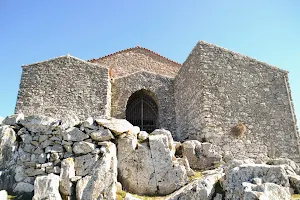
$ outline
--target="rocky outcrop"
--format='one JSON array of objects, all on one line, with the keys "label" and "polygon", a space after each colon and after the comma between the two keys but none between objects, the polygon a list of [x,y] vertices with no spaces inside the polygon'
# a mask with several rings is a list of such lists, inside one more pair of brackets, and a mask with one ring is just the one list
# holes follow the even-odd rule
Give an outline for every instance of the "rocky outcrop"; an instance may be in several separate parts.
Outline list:
[{"label": "rocky outcrop", "polygon": [[96,120],[95,121],[100,125],[111,130],[114,134],[119,135],[127,132],[133,128],[133,125],[128,122],[127,120],[123,119],[109,118],[111,119],[96,118]]},{"label": "rocky outcrop", "polygon": [[[258,192],[270,197],[280,193],[283,197],[290,196],[288,190],[289,184],[289,180],[284,167],[279,165],[273,166],[262,164],[245,164],[228,170],[225,175],[224,188],[226,192],[226,199],[238,200],[239,199],[252,199],[248,195],[252,196]],[[265,183],[272,183],[271,185],[269,184],[265,185]],[[274,184],[278,186],[274,186]]]},{"label": "rocky outcrop", "polygon": [[[172,135],[169,131],[162,129],[157,129],[150,134],[144,131],[140,131],[139,127],[132,126],[128,121],[111,118],[98,119],[89,118],[83,122],[79,122],[75,116],[71,116],[69,121],[63,121],[41,116],[24,117],[18,114],[6,118],[6,125],[0,125],[0,189],[5,189],[18,195],[24,195],[32,197],[34,190],[34,199],[112,199],[116,199],[116,187],[134,193],[145,195],[168,195],[167,199],[212,199],[216,200],[224,198],[229,199],[257,199],[261,198],[274,199],[288,199],[290,195],[290,186],[296,193],[300,192],[299,166],[291,160],[283,158],[277,159],[269,159],[268,164],[254,164],[260,162],[243,156],[241,161],[233,158],[229,152],[223,153],[226,163],[222,161],[221,151],[217,146],[206,142],[202,143],[194,140],[182,143],[173,141]],[[201,169],[211,168],[219,166],[217,170],[206,171],[203,178],[192,181],[188,177],[197,174],[190,168]],[[134,198],[128,194],[127,199]]]},{"label": "rocky outcrop", "polygon": [[76,199],[106,199],[108,200],[116,198],[116,194],[117,172],[117,164],[116,147],[113,143],[107,142],[106,151],[102,157],[95,163],[92,169],[85,178],[78,181],[76,185]]},{"label": "rocky outcrop", "polygon": [[202,170],[214,167],[216,165],[220,164],[221,160],[222,160],[221,151],[218,147],[208,142],[202,143],[196,140],[188,140],[190,141],[185,141],[182,145],[182,155],[186,157],[188,160],[191,167],[191,168],[196,169]]},{"label": "rocky outcrop", "polygon": [[35,181],[34,184],[34,193],[33,200],[39,200],[43,199],[52,200],[60,200],[62,199],[60,194],[59,191],[59,176],[58,176],[54,174],[50,174],[46,176],[38,176]]},{"label": "rocky outcrop", "polygon": [[141,143],[138,143],[136,135],[121,135],[118,140],[118,167],[120,180],[125,189],[131,192],[139,194],[155,194],[164,195],[169,194],[186,184],[187,178],[187,174],[185,166],[176,160],[170,148],[173,144],[173,139],[169,137],[171,135],[163,134],[166,130],[155,130],[156,134],[149,135],[149,141],[145,141]]},{"label": "rocky outcrop", "polygon": [[[76,117],[73,116],[69,121],[63,121],[43,116],[32,116],[22,118],[20,114],[7,117],[6,123],[12,125],[6,125],[0,126],[0,156],[1,174],[0,189],[9,189],[17,194],[31,194],[34,188],[42,191],[36,191],[35,198],[40,199],[46,191],[41,190],[42,185],[46,183],[53,183],[47,179],[58,177],[59,193],[64,199],[74,197],[77,193],[76,188],[77,182],[81,182],[90,177],[92,181],[82,190],[84,195],[89,199],[89,195],[109,197],[113,199],[115,195],[115,185],[117,181],[117,171],[116,148],[114,143],[104,141],[113,139],[113,137],[109,129],[99,126],[93,120],[89,126],[87,123],[78,122]],[[96,138],[91,137],[92,133],[103,131],[110,134],[100,138],[99,134]],[[19,136],[19,142],[16,140]],[[88,190],[92,193],[85,192]]]},{"label": "rocky outcrop", "polygon": [[183,187],[166,198],[168,200],[182,200],[186,199],[191,200],[199,200],[197,199],[206,200],[210,200],[212,199],[214,194],[215,194],[215,187],[217,183],[224,175],[222,171],[223,170],[215,170],[217,171],[213,171],[206,175],[202,178],[198,180],[195,180],[187,185]]},{"label": "rocky outcrop", "polygon": [[273,200],[290,200],[290,196],[289,188],[285,187],[281,187],[281,186],[274,183],[265,183],[260,185],[254,184],[252,184],[248,182],[243,182],[243,184],[242,184],[244,188],[242,192],[243,193],[242,195],[243,199],[252,200],[262,199]]}]

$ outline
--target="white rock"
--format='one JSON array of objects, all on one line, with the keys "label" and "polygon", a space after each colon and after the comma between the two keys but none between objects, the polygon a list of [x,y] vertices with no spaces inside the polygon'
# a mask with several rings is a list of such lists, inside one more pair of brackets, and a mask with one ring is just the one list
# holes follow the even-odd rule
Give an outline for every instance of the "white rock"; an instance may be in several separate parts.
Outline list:
[{"label": "white rock", "polygon": [[65,195],[70,196],[72,192],[71,187],[72,189],[72,183],[69,179],[75,176],[75,171],[73,158],[66,158],[68,159],[64,159],[61,163],[60,183],[60,185],[59,189],[61,193]]},{"label": "white rock", "polygon": [[73,152],[76,154],[86,154],[92,152],[95,148],[96,147],[95,144],[87,142],[81,141],[83,142],[78,142],[74,143],[73,148]]},{"label": "white rock", "polygon": [[116,147],[112,142],[108,148],[108,152],[104,154],[103,157],[98,160],[94,167],[90,176],[86,176],[82,179],[77,182],[76,187],[76,199],[103,199],[114,200],[116,197],[117,170]]},{"label": "white rock", "polygon": [[298,164],[297,164],[293,161],[287,158],[278,158],[274,159],[270,159],[267,163],[267,164],[272,165],[286,165],[290,167],[297,175],[300,175],[300,168]]},{"label": "white rock", "polygon": [[182,145],[182,155],[187,157],[188,160],[191,167],[191,168],[195,169],[199,169],[201,170],[206,169],[212,167],[216,164],[221,162],[222,158],[222,157],[219,153],[218,148],[210,143],[200,143],[199,141],[195,140],[188,140],[190,141],[185,141]]},{"label": "white rock", "polygon": [[54,119],[50,117],[43,116],[39,115],[41,116],[29,116],[24,118],[24,120],[20,120],[20,124],[24,126],[26,128],[31,132],[45,132],[51,130],[52,130],[57,127],[58,127],[58,120]]},{"label": "white rock", "polygon": [[131,195],[132,194],[127,193],[126,194],[123,200],[141,200],[138,198],[136,198]]},{"label": "white rock", "polygon": [[143,141],[149,138],[147,137],[149,136],[147,132],[145,131],[140,131],[138,135],[138,139],[142,140]]},{"label": "white rock", "polygon": [[14,125],[18,123],[19,121],[24,119],[24,117],[23,113],[19,113],[21,114],[14,114],[6,117],[2,122],[3,125]]},{"label": "white rock", "polygon": [[284,200],[290,200],[291,194],[290,196],[289,188],[287,187],[283,187],[273,183],[265,183],[259,186],[257,185],[246,182],[244,182],[243,185],[244,189],[239,197],[233,199],[245,199],[254,200],[258,199],[263,200],[279,200],[277,199]]},{"label": "white rock", "polygon": [[1,190],[0,193],[0,199],[3,200],[7,200],[8,199],[8,195],[6,190]]},{"label": "white rock", "polygon": [[34,188],[35,187],[31,184],[23,182],[21,182],[17,183],[17,184],[13,191],[16,193],[29,193],[33,192]]},{"label": "white rock", "polygon": [[169,148],[168,139],[166,135],[149,135],[149,143],[145,142],[138,144],[136,136],[132,135],[128,136],[120,137],[118,139],[118,168],[120,180],[123,186],[127,191],[143,195],[144,194],[158,194],[162,195],[169,194],[184,185],[187,178],[186,170],[184,166],[175,163],[172,159],[173,156]]},{"label": "white rock", "polygon": [[115,119],[117,118],[103,119],[98,118],[94,120],[100,125],[109,129],[117,135],[119,135],[127,132],[133,128],[133,125],[126,120],[124,119]]},{"label": "white rock", "polygon": [[89,136],[75,127],[72,127],[66,130],[66,131],[62,133],[63,137],[64,140],[69,141],[81,141],[85,139],[89,138]]},{"label": "white rock", "polygon": [[94,119],[91,117],[90,117],[86,119],[82,124],[83,127],[91,129],[95,129],[94,123]]},{"label": "white rock", "polygon": [[183,199],[190,200],[211,200],[213,195],[215,191],[215,186],[218,181],[225,174],[221,173],[214,173],[194,181],[183,187],[166,198],[166,200],[178,200],[180,199],[185,200]]},{"label": "white rock", "polygon": [[136,126],[134,126],[129,130],[128,134],[137,136],[140,131],[140,127]]},{"label": "white rock", "polygon": [[224,172],[226,173],[225,180],[223,184],[226,192],[226,199],[239,199],[243,197],[244,193],[244,189],[242,183],[244,182],[248,182],[254,178],[261,178],[263,183],[273,183],[283,187],[289,187],[289,182],[288,177],[283,166],[273,166],[262,164],[244,164]]},{"label": "white rock", "polygon": [[3,169],[14,164],[15,164],[14,158],[14,154],[17,149],[17,144],[18,146],[16,139],[16,135],[13,129],[11,128],[7,125],[0,127],[0,170],[1,168]]},{"label": "white rock", "polygon": [[94,154],[88,154],[86,155],[75,157],[75,167],[76,175],[79,176],[84,176],[88,175],[92,173],[92,169],[93,169],[99,157],[97,154],[93,155]]},{"label": "white rock", "polygon": [[173,145],[173,140],[171,132],[167,130],[163,129],[156,129],[150,134],[153,135],[165,135],[167,138],[168,148],[169,146],[170,150],[172,149]]},{"label": "white rock", "polygon": [[100,127],[99,130],[95,131],[96,132],[91,132],[91,138],[96,141],[108,141],[112,139],[114,139],[114,137],[109,129],[105,129],[102,127]]},{"label": "white rock", "polygon": [[59,176],[51,173],[47,176],[40,176],[36,177],[36,179],[34,183],[34,196],[32,200],[39,200],[43,199],[52,200],[60,200],[62,199],[59,192]]},{"label": "white rock", "polygon": [[60,126],[62,129],[66,129],[70,127],[76,126],[76,125],[80,124],[80,120],[77,115],[73,114],[68,114],[64,120],[62,120],[62,124]]}]

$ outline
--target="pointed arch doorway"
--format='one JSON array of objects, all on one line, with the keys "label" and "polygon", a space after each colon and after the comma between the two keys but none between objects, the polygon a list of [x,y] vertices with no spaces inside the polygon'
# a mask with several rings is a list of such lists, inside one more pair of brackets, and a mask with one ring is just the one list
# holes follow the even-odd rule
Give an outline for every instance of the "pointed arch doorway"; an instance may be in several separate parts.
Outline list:
[{"label": "pointed arch doorway", "polygon": [[153,96],[149,91],[142,89],[132,94],[129,99],[127,103],[126,110],[126,118],[129,122],[135,126],[139,126],[141,130],[146,131],[150,133],[157,128],[158,114],[158,107],[156,102],[153,97]]}]

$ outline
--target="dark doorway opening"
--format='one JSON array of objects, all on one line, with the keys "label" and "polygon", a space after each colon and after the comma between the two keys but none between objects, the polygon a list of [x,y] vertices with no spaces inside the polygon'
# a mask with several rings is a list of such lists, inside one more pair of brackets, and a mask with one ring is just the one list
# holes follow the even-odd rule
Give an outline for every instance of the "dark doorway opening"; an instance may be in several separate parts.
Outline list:
[{"label": "dark doorway opening", "polygon": [[141,130],[146,131],[150,133],[156,129],[157,128],[158,108],[158,107],[151,95],[151,93],[146,90],[140,90],[131,95],[127,103],[126,110],[126,118],[129,122],[135,126],[139,126]]}]

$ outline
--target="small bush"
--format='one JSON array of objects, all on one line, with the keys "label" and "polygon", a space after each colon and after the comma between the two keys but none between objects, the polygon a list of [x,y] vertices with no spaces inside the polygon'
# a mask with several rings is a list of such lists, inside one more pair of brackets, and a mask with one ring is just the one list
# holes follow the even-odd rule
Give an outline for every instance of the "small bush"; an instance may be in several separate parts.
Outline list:
[{"label": "small bush", "polygon": [[246,126],[241,122],[238,123],[238,124],[233,127],[232,128],[231,130],[232,134],[236,136],[237,137],[241,137],[245,134],[246,130]]}]

